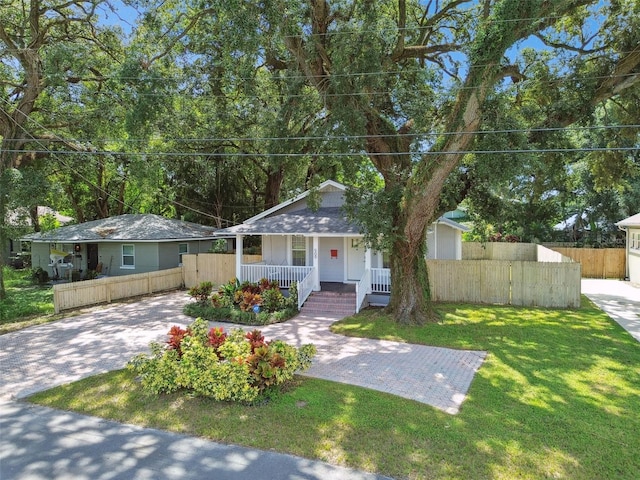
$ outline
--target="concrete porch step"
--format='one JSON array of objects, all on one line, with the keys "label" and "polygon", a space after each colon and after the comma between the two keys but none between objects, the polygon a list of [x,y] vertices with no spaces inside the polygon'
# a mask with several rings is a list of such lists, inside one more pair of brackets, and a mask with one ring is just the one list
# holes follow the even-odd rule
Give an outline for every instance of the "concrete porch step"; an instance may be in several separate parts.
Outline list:
[{"label": "concrete porch step", "polygon": [[347,316],[355,313],[355,307],[356,297],[355,293],[347,293],[325,292],[321,291],[312,293],[301,309],[301,313],[306,314],[315,314],[336,315]]}]

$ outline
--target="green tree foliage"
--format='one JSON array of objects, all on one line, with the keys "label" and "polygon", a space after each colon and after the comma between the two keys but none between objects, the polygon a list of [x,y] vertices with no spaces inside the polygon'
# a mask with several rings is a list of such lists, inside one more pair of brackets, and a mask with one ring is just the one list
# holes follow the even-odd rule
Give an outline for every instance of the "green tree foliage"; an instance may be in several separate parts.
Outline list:
[{"label": "green tree foliage", "polygon": [[[109,29],[98,27],[96,11],[102,2],[98,0],[89,1],[75,0],[65,2],[30,0],[5,0],[0,9],[0,244],[3,248],[7,241],[6,215],[8,206],[17,185],[15,171],[24,168],[42,155],[42,146],[49,139],[49,125],[68,121],[62,118],[56,118],[56,111],[47,109],[50,103],[42,101],[43,93],[63,84],[78,84],[82,82],[97,82],[100,76],[93,59],[101,57],[98,53],[109,49],[113,36]],[[0,268],[0,300],[5,296],[4,282]],[[1,268],[4,255],[0,255]]]},{"label": "green tree foliage", "polygon": [[[454,193],[462,187],[446,183],[452,174],[458,174],[467,153],[473,150],[484,119],[491,114],[491,103],[526,101],[534,113],[532,123],[545,128],[564,127],[589,116],[597,104],[611,97],[622,94],[638,80],[638,2],[555,1],[427,2],[405,1],[355,2],[315,0],[310,2],[277,1],[266,4],[247,4],[240,2],[207,2],[208,6],[225,15],[226,35],[235,36],[235,48],[242,60],[255,64],[262,62],[300,78],[319,95],[323,112],[330,116],[334,131],[348,134],[354,151],[365,151],[384,182],[384,202],[368,191],[359,200],[361,212],[374,212],[366,204],[385,204],[386,222],[373,215],[357,216],[372,242],[383,234],[392,247],[390,262],[394,286],[389,307],[398,321],[405,323],[422,322],[431,318],[426,267],[423,260],[426,228],[442,210],[442,192]],[[526,144],[541,145],[550,142],[547,130],[537,130],[526,136]],[[550,52],[542,61],[523,47],[534,39]],[[529,158],[531,172],[544,167],[545,158]],[[525,88],[526,99],[518,95],[519,85],[531,77],[534,88]],[[529,188],[541,188],[534,181]],[[496,98],[507,93],[507,100]]]}]

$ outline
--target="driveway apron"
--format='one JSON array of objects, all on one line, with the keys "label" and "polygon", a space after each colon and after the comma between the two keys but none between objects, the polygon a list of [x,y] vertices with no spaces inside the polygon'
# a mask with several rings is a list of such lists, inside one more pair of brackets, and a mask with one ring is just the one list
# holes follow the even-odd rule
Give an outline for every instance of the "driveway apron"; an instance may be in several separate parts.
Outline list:
[{"label": "driveway apron", "polygon": [[583,294],[584,294],[621,326],[631,334],[636,340],[640,342],[640,288],[634,286],[629,282],[614,280],[590,279],[583,279],[581,285]]}]

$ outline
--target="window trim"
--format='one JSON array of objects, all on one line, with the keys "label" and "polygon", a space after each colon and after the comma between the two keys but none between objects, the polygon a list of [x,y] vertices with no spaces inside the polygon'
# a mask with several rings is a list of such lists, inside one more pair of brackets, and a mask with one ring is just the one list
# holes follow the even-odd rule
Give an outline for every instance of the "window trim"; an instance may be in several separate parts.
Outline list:
[{"label": "window trim", "polygon": [[[120,268],[123,269],[129,269],[133,270],[136,268],[135,265],[135,244],[122,244],[121,247],[121,264]],[[125,256],[130,257],[134,260],[132,265],[125,264]],[[125,255],[125,247],[130,247],[132,248],[132,252],[131,254],[127,254]]]},{"label": "window trim", "polygon": [[[300,235],[291,235],[291,246],[290,250],[291,254],[291,266],[307,266],[307,237]],[[296,265],[295,263],[294,252],[304,252],[304,265]],[[302,241],[302,246],[296,245],[296,241]]]},{"label": "window trim", "polygon": [[[189,243],[187,242],[182,242],[178,243],[178,251],[179,261],[179,265],[182,265],[183,261],[183,255],[188,255],[189,253]],[[181,246],[186,246],[186,251],[181,251]]]}]

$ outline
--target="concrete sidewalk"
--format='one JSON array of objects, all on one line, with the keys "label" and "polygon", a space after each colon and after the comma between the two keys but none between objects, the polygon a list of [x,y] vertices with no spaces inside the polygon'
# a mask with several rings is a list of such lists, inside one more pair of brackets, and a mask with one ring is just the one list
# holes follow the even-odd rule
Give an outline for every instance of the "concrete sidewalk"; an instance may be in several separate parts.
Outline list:
[{"label": "concrete sidewalk", "polygon": [[634,287],[630,282],[615,280],[587,279],[583,279],[581,285],[583,294],[591,300],[621,326],[631,334],[636,340],[640,342],[640,288]]}]

